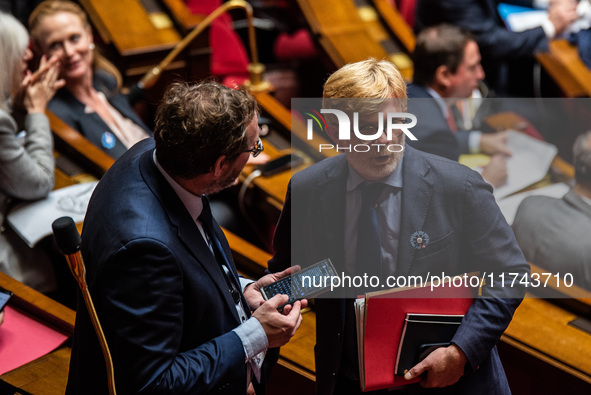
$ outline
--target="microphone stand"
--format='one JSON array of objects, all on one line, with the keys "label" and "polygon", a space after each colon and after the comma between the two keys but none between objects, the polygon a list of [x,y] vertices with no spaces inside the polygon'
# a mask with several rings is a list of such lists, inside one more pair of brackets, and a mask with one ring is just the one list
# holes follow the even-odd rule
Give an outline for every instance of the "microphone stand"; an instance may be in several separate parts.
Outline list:
[{"label": "microphone stand", "polygon": [[109,348],[91,297],[86,280],[86,270],[80,250],[81,239],[75,224],[71,217],[60,217],[52,223],[52,227],[55,239],[59,248],[65,256],[69,267],[80,288],[85,303],[94,328],[98,338],[106,364],[109,395],[116,395],[113,364]]},{"label": "microphone stand", "polygon": [[150,88],[156,83],[162,72],[178,55],[183,50],[217,18],[230,10],[239,8],[244,10],[246,14],[248,25],[248,29],[249,45],[251,54],[252,62],[248,64],[249,78],[244,85],[249,91],[256,92],[268,91],[270,88],[270,84],[263,80],[263,74],[265,70],[265,66],[259,62],[253,18],[253,10],[251,5],[247,2],[243,0],[232,0],[223,4],[211,13],[192,30],[186,37],[182,39],[160,63],[145,74],[137,84],[130,89],[129,97],[131,101],[144,90]]}]

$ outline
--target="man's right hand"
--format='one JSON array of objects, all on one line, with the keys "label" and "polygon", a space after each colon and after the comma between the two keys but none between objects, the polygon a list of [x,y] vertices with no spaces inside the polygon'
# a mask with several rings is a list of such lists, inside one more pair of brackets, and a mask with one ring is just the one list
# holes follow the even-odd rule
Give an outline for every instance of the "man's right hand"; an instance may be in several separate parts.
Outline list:
[{"label": "man's right hand", "polygon": [[480,140],[480,146],[479,148],[481,152],[489,155],[502,154],[510,157],[512,155],[511,151],[507,148],[508,131],[501,131],[494,133],[482,133]]},{"label": "man's right hand", "polygon": [[277,311],[278,307],[286,303],[289,299],[287,295],[278,294],[264,303],[252,314],[257,319],[262,326],[267,336],[270,348],[279,347],[287,343],[295,333],[302,321],[302,317],[300,312],[303,304],[306,305],[307,301],[296,301],[293,305],[284,307],[283,313]]}]

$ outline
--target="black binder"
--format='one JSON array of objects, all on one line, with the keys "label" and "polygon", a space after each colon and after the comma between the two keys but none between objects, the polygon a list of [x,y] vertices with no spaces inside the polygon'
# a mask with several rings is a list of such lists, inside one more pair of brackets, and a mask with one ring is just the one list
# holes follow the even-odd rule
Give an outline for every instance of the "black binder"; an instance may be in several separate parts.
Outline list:
[{"label": "black binder", "polygon": [[445,347],[449,346],[454,335],[461,322],[463,315],[420,314],[415,314],[409,313],[406,316],[399,346],[395,368],[395,375],[404,375],[406,371],[410,369],[423,359],[431,352],[439,347]]}]

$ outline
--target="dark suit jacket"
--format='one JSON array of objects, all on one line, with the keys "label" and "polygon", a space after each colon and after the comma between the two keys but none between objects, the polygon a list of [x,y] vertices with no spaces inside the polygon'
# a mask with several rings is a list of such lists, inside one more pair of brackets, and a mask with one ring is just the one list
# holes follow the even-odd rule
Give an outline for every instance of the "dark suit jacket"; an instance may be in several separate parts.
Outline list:
[{"label": "dark suit jacket", "polygon": [[[489,273],[504,271],[527,273],[529,268],[515,240],[511,229],[500,212],[491,192],[491,187],[475,172],[455,162],[406,147],[403,162],[403,178],[400,232],[396,274],[400,276],[435,274],[453,275],[478,270]],[[344,154],[316,164],[294,175],[291,181],[284,209],[277,227],[274,243],[276,253],[268,265],[271,271],[281,270],[292,262],[305,266],[329,256],[338,270],[342,270],[344,259],[345,190],[348,168]],[[466,354],[469,362],[465,374],[458,384],[448,389],[451,393],[482,394],[500,394],[509,392],[502,366],[496,352],[495,345],[508,324],[523,295],[523,289],[501,288],[498,283],[493,287],[486,287],[483,294],[491,297],[476,299],[466,315],[453,340]],[[343,348],[343,339],[345,302],[341,299],[323,299],[316,299],[317,315],[317,335],[316,358],[317,388],[319,394],[333,394]],[[420,230],[426,232],[431,240],[426,248],[418,250],[411,246],[411,234]],[[499,299],[508,295],[511,299]]]},{"label": "dark suit jacket", "polygon": [[[539,27],[521,32],[511,32],[505,26],[497,10],[499,0],[418,0],[415,28],[419,32],[422,28],[445,22],[463,27],[476,35],[481,52],[490,58],[511,59],[526,57],[531,57],[535,51],[547,49],[547,40],[543,28]],[[532,1],[509,1],[504,2],[532,6]]]},{"label": "dark suit jacket", "polygon": [[411,83],[408,88],[408,111],[417,117],[417,124],[411,131],[417,137],[418,141],[413,141],[409,139],[405,142],[422,151],[445,157],[452,160],[457,161],[460,154],[469,152],[468,141],[470,132],[463,130],[453,133],[448,124],[438,104],[425,87]]},{"label": "dark suit jacket", "polygon": [[[93,195],[86,215],[81,247],[87,270],[87,278],[96,309],[112,354],[118,393],[167,394],[238,394],[246,392],[246,376],[245,353],[240,338],[231,330],[241,324],[222,272],[185,207],[152,161],[154,139],[147,139],[135,145],[114,164],[101,180]],[[107,394],[105,366],[99,345],[84,304],[79,297],[67,394]],[[235,276],[236,272],[228,244],[219,226],[215,223],[217,237],[222,243]]]},{"label": "dark suit jacket", "polygon": [[[418,32],[425,27],[445,23],[456,25],[464,28],[474,34],[477,40],[483,59],[482,63],[488,79],[493,86],[502,78],[499,74],[501,62],[513,60],[533,59],[535,52],[547,50],[548,46],[547,38],[542,27],[538,27],[521,32],[511,32],[505,26],[497,10],[499,0],[417,0],[415,31]],[[516,3],[532,7],[532,1],[505,0],[506,3]]]},{"label": "dark suit jacket", "polygon": [[[85,105],[81,102],[65,88],[61,88],[48,105],[48,109],[67,124],[78,131],[91,142],[95,145],[100,148],[115,159],[121,156],[127,149],[117,138],[112,132],[108,125],[95,113],[84,113]],[[128,102],[126,97],[117,91],[115,79],[109,74],[98,69],[94,74],[93,79],[93,85],[95,89],[104,93],[110,104],[124,116],[143,128],[150,136],[154,133],[145,125],[135,112]],[[115,144],[112,148],[108,148],[103,145],[102,138],[104,132],[110,132],[113,136],[115,140]]]}]

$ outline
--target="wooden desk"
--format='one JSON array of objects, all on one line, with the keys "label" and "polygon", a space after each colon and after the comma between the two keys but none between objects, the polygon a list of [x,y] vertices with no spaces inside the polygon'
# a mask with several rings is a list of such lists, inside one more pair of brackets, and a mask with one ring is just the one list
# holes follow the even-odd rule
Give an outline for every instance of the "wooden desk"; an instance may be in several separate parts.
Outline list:
[{"label": "wooden desk", "polygon": [[[274,225],[283,206],[288,184],[292,174],[318,161],[339,154],[335,151],[326,150],[321,153],[318,152],[318,145],[329,143],[320,136],[314,136],[313,140],[308,141],[306,128],[303,122],[292,118],[291,113],[269,93],[264,92],[252,93],[262,109],[262,115],[274,121],[275,129],[270,132],[275,133],[284,141],[284,145],[291,148],[279,149],[275,147],[269,138],[263,138],[266,153],[273,159],[294,151],[304,159],[304,163],[291,171],[287,170],[271,176],[255,178],[252,183],[257,190],[255,194],[250,200],[256,199],[267,203],[266,208],[268,216],[268,221]],[[242,182],[256,169],[252,166],[246,166],[241,176]]]},{"label": "wooden desk", "polygon": [[554,40],[549,43],[550,52],[546,53],[540,53],[536,55],[537,60],[541,63],[544,68],[562,90],[567,97],[587,97],[591,96],[591,71],[581,60],[578,54],[576,47],[571,45],[565,40]]},{"label": "wooden desk", "polygon": [[[71,349],[69,345],[65,345],[38,359],[2,375],[0,379],[20,389],[33,394],[54,395],[63,395],[65,391]],[[49,298],[0,272],[0,286],[15,293],[10,302],[11,306],[29,314],[41,322],[69,335],[73,335],[75,312]]]},{"label": "wooden desk", "polygon": [[[298,4],[314,35],[334,65],[339,68],[349,63],[365,60],[370,57],[381,59],[389,59],[396,65],[408,81],[412,76],[412,63],[406,53],[402,52],[382,24],[380,17],[373,4],[368,1],[359,1],[363,5],[359,6],[352,0],[298,0]],[[389,17],[393,11],[389,12],[383,15]]]},{"label": "wooden desk", "polygon": [[[515,393],[547,394],[562,393],[589,393],[591,386],[591,334],[569,324],[575,319],[580,317],[591,318],[591,293],[575,286],[569,287],[552,277],[545,287],[534,289],[526,297],[516,311],[512,321],[502,337],[499,351]],[[532,274],[549,272],[531,263]],[[541,299],[546,296],[551,298]]]},{"label": "wooden desk", "polygon": [[[167,9],[161,7],[157,1],[146,2],[147,8],[143,5],[141,0],[121,0],[113,1],[91,0],[80,0],[99,36],[97,41],[104,43],[108,58],[123,72],[126,85],[136,81],[155,66],[181,41],[183,32],[179,33],[173,21],[170,17]],[[209,57],[210,51],[207,34],[202,34],[174,61],[166,69],[167,77],[163,77],[155,90],[162,91],[167,81],[179,76],[186,80],[199,80],[209,76]],[[155,101],[160,99],[156,96]]]}]

